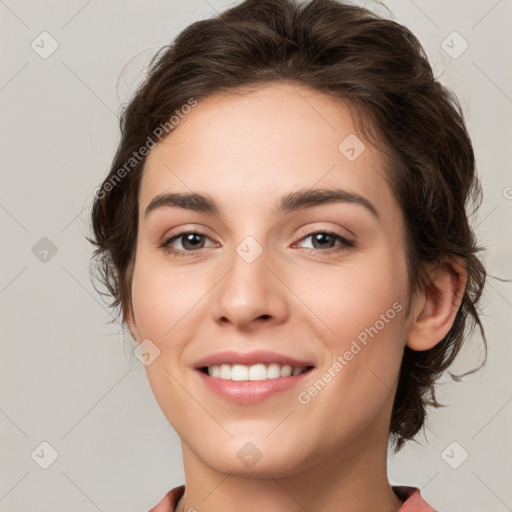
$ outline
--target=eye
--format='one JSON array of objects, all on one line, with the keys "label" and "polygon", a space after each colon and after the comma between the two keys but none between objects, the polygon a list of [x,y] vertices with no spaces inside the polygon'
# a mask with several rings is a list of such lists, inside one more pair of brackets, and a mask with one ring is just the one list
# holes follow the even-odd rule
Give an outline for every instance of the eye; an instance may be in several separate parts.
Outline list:
[{"label": "eye", "polygon": [[[193,231],[179,233],[166,240],[162,246],[165,252],[172,254],[176,256],[189,255],[197,254],[200,250],[204,248],[204,243],[205,239],[209,239],[205,233]],[[172,246],[178,242],[182,248],[176,248]]]},{"label": "eye", "polygon": [[[336,252],[346,250],[355,246],[355,242],[335,232],[323,230],[310,233],[300,240],[303,241],[311,238],[313,247],[311,248],[305,247],[306,251],[313,252],[320,250],[322,252]],[[335,244],[339,241],[338,245]]]},{"label": "eye", "polygon": [[[206,234],[195,231],[188,231],[176,234],[169,238],[162,244],[162,248],[165,252],[174,256],[180,256],[195,255],[205,248],[205,241],[210,239]],[[311,238],[313,247],[310,248],[306,247],[302,249],[308,252],[322,252],[326,253],[335,252],[339,252],[350,249],[356,245],[355,242],[335,232],[325,230],[313,232],[301,238],[301,242]],[[209,246],[218,246],[218,244],[213,243]],[[182,247],[175,247],[176,243]]]}]

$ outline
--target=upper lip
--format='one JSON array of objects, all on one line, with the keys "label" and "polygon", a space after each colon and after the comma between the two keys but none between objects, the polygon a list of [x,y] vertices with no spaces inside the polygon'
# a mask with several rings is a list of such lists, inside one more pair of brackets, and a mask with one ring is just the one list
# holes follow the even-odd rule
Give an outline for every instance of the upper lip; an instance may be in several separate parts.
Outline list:
[{"label": "upper lip", "polygon": [[282,365],[289,365],[293,367],[306,367],[314,365],[310,362],[285,355],[269,351],[260,350],[246,353],[227,351],[219,352],[205,357],[196,362],[194,366],[198,369],[215,365],[228,364],[239,364],[249,366],[261,363],[265,364],[276,363]]}]

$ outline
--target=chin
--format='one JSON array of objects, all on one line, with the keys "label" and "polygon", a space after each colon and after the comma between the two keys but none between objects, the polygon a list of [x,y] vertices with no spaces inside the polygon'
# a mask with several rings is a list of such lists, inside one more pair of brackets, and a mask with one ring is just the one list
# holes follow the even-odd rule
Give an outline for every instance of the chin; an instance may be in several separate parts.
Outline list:
[{"label": "chin", "polygon": [[289,476],[297,472],[297,467],[303,467],[307,458],[305,453],[298,453],[297,444],[289,439],[289,445],[281,442],[281,439],[272,439],[272,435],[267,438],[252,438],[248,436],[232,439],[228,442],[217,444],[218,449],[211,451],[211,445],[203,447],[198,447],[194,450],[203,463],[214,471],[235,476],[258,479],[263,478],[268,478],[269,474],[276,478]]}]

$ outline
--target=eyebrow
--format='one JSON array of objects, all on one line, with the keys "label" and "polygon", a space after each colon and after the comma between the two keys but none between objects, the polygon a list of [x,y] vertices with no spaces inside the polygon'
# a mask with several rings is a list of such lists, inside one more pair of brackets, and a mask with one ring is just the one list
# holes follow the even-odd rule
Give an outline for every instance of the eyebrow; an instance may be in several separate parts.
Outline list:
[{"label": "eyebrow", "polygon": [[[276,209],[272,210],[274,214],[279,215],[302,209],[309,208],[325,204],[336,203],[348,203],[360,205],[369,211],[376,219],[380,221],[380,216],[374,205],[366,198],[356,193],[336,188],[327,188],[323,189],[304,189],[289,193],[280,198]],[[161,208],[172,207],[217,215],[221,215],[221,210],[212,198],[206,194],[196,193],[166,193],[155,196],[150,202],[145,211],[146,218],[151,212]]]}]

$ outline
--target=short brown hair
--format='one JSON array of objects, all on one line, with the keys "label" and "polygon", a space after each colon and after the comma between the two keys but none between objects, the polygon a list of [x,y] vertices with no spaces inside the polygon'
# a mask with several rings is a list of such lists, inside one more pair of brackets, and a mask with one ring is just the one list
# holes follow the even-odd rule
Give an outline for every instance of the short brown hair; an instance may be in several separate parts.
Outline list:
[{"label": "short brown hair", "polygon": [[[485,343],[485,336],[477,307],[486,280],[486,272],[476,253],[480,251],[468,218],[469,207],[476,211],[481,201],[481,188],[476,174],[473,147],[465,126],[462,109],[455,96],[435,78],[421,44],[407,28],[361,7],[328,0],[315,0],[301,4],[288,0],[248,0],[213,18],[192,23],[168,46],[162,48],[152,59],[147,77],[123,110],[120,123],[121,139],[109,173],[96,195],[92,210],[94,257],[101,281],[112,298],[111,307],[119,310],[125,323],[131,309],[131,284],[137,239],[138,195],[145,158],[136,161],[127,172],[126,164],[155,132],[155,128],[169,123],[170,117],[193,97],[198,100],[212,94],[282,80],[307,86],[340,99],[352,109],[361,131],[386,155],[388,179],[403,213],[406,225],[406,253],[410,294],[428,281],[424,266],[426,262],[441,263],[454,255],[461,258],[469,275],[461,304],[449,333],[434,348],[420,352],[405,348],[389,430],[397,450],[424,426],[427,406],[439,406],[434,391],[435,381],[452,363],[466,337],[478,324]],[[119,180],[119,169],[126,170]]]}]

